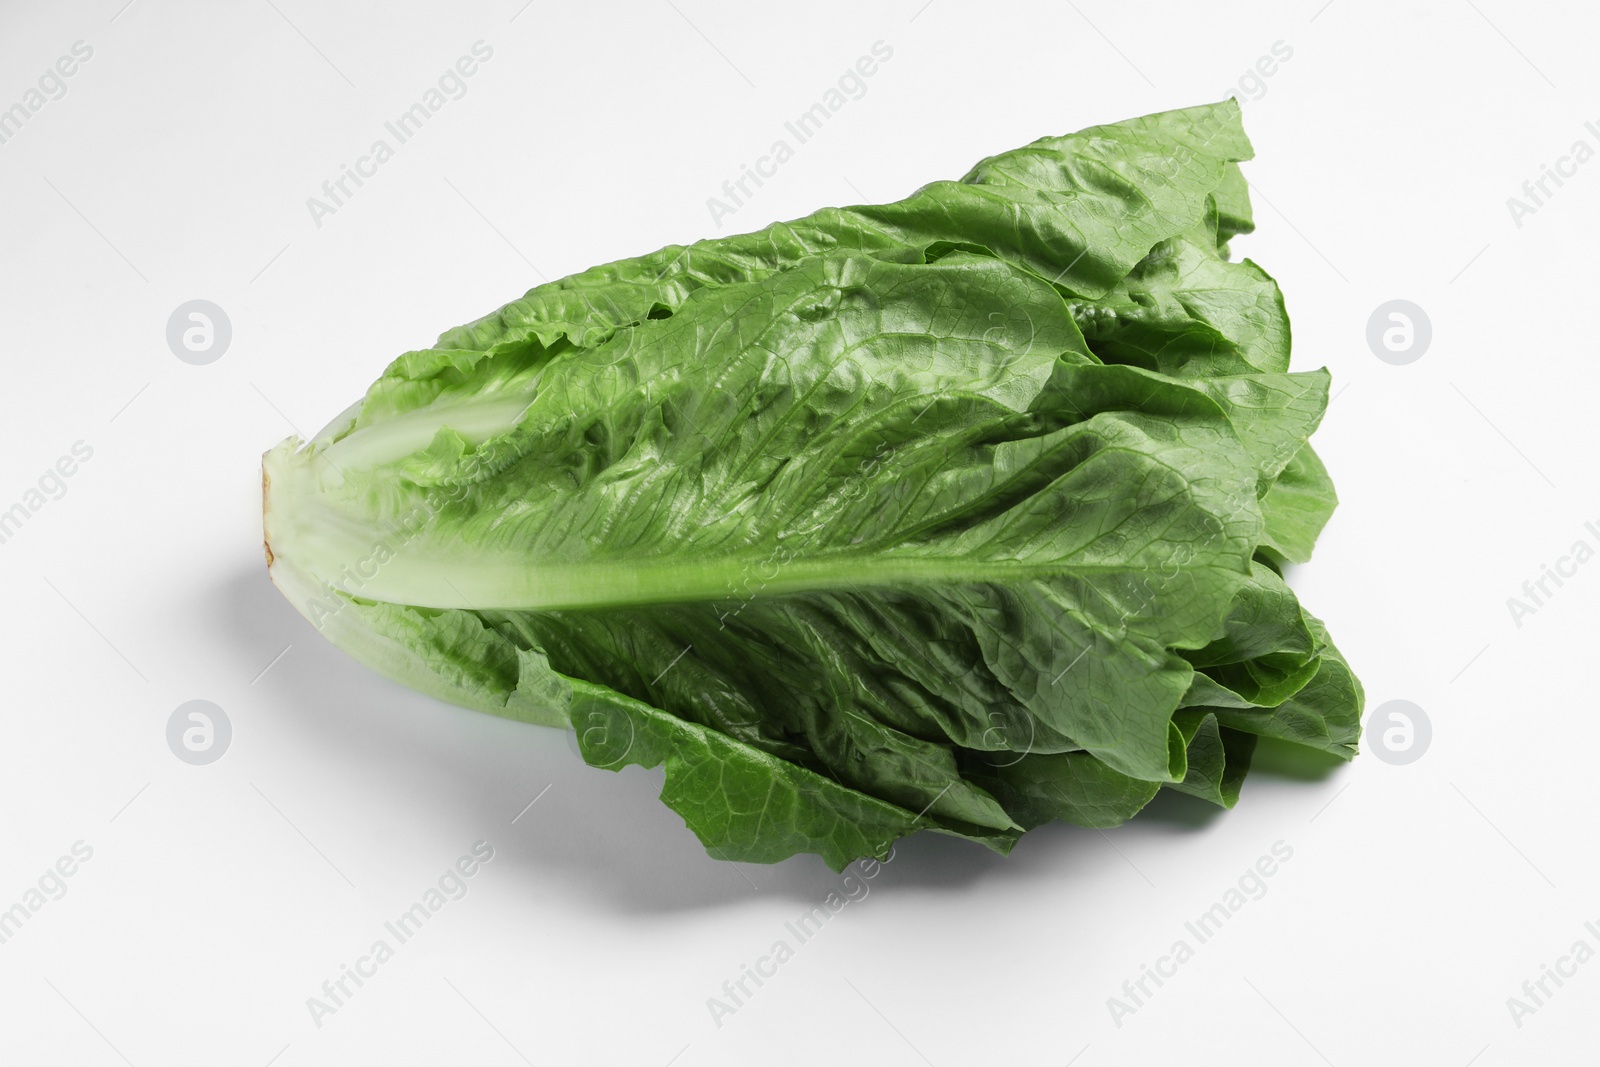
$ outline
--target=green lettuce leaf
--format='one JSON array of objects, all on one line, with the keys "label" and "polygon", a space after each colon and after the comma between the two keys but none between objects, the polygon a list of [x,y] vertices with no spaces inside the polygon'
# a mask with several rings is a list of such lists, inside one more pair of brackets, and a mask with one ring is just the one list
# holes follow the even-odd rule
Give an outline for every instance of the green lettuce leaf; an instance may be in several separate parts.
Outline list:
[{"label": "green lettuce leaf", "polygon": [[1174,715],[1186,740],[1187,773],[1181,782],[1167,784],[1169,788],[1209,801],[1223,808],[1232,808],[1236,803],[1256,745],[1257,734],[1223,727],[1213,713],[1184,710]]}]

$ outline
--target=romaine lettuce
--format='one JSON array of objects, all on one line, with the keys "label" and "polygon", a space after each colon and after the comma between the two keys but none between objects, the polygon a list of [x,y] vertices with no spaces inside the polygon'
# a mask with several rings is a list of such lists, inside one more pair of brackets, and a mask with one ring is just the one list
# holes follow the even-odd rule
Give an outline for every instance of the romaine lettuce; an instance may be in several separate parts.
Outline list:
[{"label": "romaine lettuce", "polygon": [[394,362],[361,400],[308,444],[291,438],[265,454],[265,532],[272,579],[326,636],[372,668],[446,701],[535,723],[572,728],[589,764],[667,766],[663,798],[717,856],[756,862],[816,851],[837,868],[921,827],[972,838],[1004,853],[1026,829],[1057,818],[1097,827],[1125,821],[1165,785],[1231,807],[1259,735],[1352,756],[1359,728],[1361,689],[1318,621],[1302,610],[1279,568],[1307,557],[1336,500],[1325,469],[1306,443],[1327,405],[1327,373],[1289,373],[1289,325],[1276,284],[1254,264],[1229,260],[1228,241],[1253,227],[1239,163],[1252,155],[1232,100],[1041,140],[890,205],[830,209],[758,232],[675,247],[552,282]]}]

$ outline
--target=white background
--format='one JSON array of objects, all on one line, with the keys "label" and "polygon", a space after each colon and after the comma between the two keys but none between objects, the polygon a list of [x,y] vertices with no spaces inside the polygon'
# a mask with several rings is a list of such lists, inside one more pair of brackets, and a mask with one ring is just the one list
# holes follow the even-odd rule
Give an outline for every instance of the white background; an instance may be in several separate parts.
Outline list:
[{"label": "white background", "polygon": [[[1560,1064],[1590,1062],[1600,963],[1586,964],[1518,1027],[1506,1002],[1600,921],[1594,665],[1600,562],[1584,566],[1518,627],[1506,601],[1581,538],[1600,548],[1593,412],[1600,378],[1591,326],[1600,160],[1586,164],[1518,227],[1505,202],[1581,138],[1600,148],[1593,8],[1496,0],[1189,4],[808,4],[785,13],[730,2],[357,4],[100,0],[7,7],[0,19],[0,107],[9,106],[80,39],[94,54],[0,151],[0,510],[19,501],[77,440],[94,454],[0,550],[5,625],[0,908],[11,906],[80,839],[94,854],[0,951],[0,1062],[24,1064],[486,1064],[985,1063]],[[388,360],[552,277],[663,245],[801,215],[824,204],[893,199],[1026,140],[1226,95],[1280,41],[1293,55],[1243,90],[1260,232],[1235,244],[1280,279],[1295,323],[1297,368],[1331,367],[1337,393],[1317,441],[1344,500],[1311,563],[1291,576],[1366,681],[1370,706],[1407,698],[1432,718],[1432,746],[1407,767],[1365,755],[1332,771],[1265,759],[1231,814],[1166,801],[1120,831],[1042,828],[1004,860],[961,841],[921,834],[720,1028],[706,1002],[842,881],[811,856],[768,867],[714,862],[656,797],[661,773],[587,769],[563,734],[442,706],[371,675],[324,642],[267,583],[260,546],[258,454],[296,428],[311,432],[360,394]],[[339,1011],[315,1026],[306,1002],[479,839],[495,858]],[[478,39],[494,56],[396,157],[318,228],[305,204]],[[705,203],[881,39],[893,58],[735,217],[715,225]],[[1294,854],[1243,909],[1119,1027],[1107,1005],[1279,840]],[[198,697],[225,708],[235,736],[220,762],[194,768],[168,751],[165,724],[178,704]],[[226,309],[234,339],[217,363],[193,367],[167,349],[167,316],[195,297]],[[1393,367],[1367,348],[1368,315],[1394,297],[1426,309],[1434,340],[1417,363]]]}]

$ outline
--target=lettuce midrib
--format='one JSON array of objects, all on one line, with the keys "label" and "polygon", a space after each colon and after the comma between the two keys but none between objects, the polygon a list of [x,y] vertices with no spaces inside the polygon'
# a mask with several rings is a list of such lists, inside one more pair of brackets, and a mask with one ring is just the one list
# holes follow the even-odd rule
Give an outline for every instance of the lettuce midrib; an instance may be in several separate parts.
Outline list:
[{"label": "lettuce midrib", "polygon": [[[265,530],[269,559],[285,559],[328,592],[414,608],[522,611],[605,609],[681,603],[732,602],[762,596],[925,586],[1004,585],[1069,576],[1140,575],[1151,562],[1136,556],[1110,563],[1060,557],[1044,560],[932,554],[916,543],[837,546],[811,553],[775,542],[739,552],[608,557],[590,560],[541,559],[462,538],[430,508],[415,529],[405,530],[394,515],[377,519],[358,495],[341,492],[352,478],[364,482],[374,470],[413,452],[446,428],[474,445],[513,432],[538,393],[532,382],[492,399],[453,397],[360,429],[336,429],[347,416],[341,415],[308,447],[291,438],[264,456],[266,484]],[[1249,561],[1241,552],[1237,575],[1248,575]],[[1100,530],[1094,540],[1116,533]]]},{"label": "lettuce midrib", "polygon": [[[339,592],[364,599],[430,609],[550,611],[724,601],[809,592],[980,584],[1007,585],[1056,577],[1145,573],[1145,562],[1135,558],[1108,564],[1077,560],[986,559],[918,554],[916,547],[832,550],[793,559],[774,548],[693,559],[682,555],[578,561],[540,560],[478,546],[428,540],[427,530],[410,542],[384,533],[315,496],[299,492],[305,481],[269,464],[267,531],[270,552]],[[1248,561],[1241,556],[1240,577],[1248,571]]]}]

